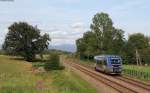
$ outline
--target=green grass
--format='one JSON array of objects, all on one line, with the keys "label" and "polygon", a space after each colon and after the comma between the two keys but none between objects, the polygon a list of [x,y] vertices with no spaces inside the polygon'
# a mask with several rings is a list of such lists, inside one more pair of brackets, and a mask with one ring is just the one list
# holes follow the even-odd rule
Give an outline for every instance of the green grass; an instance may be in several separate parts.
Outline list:
[{"label": "green grass", "polygon": [[11,73],[18,72],[22,72],[26,71],[26,68],[31,67],[31,64],[27,63],[26,61],[20,60],[16,60],[15,57],[11,57],[0,55],[0,73]]},{"label": "green grass", "polygon": [[0,93],[98,93],[95,88],[94,88],[89,84],[85,81],[83,80],[77,75],[69,69],[53,71],[49,72],[35,74],[31,72],[31,70],[32,64],[22,60],[18,60],[14,59],[16,57],[12,57],[0,55]]},{"label": "green grass", "polygon": [[61,72],[55,71],[53,73],[53,77],[52,75],[53,79],[53,84],[54,84],[57,89],[58,87],[58,92],[61,93],[99,93],[94,89],[96,88],[94,88],[89,84],[85,81],[83,80],[77,75],[73,72],[71,70],[67,69],[67,70]]},{"label": "green grass", "polygon": [[148,66],[143,66],[129,65],[125,65],[123,66],[124,70],[124,75],[125,75],[138,79],[143,81],[150,82],[150,67]]},{"label": "green grass", "polygon": [[139,71],[150,73],[150,66],[143,66],[131,65],[126,65],[122,66],[126,69],[129,69]]},{"label": "green grass", "polygon": [[14,59],[15,57],[4,56],[2,54],[0,57],[0,93],[55,93],[51,91],[53,89],[49,83],[50,81],[51,83],[51,78],[48,79],[48,83],[47,81],[44,81],[44,85],[42,86],[44,86],[43,90],[39,89],[37,83],[42,80],[44,79],[44,77],[39,75],[34,74],[31,72],[30,71],[32,65],[31,64],[27,62],[22,60],[18,60]]}]

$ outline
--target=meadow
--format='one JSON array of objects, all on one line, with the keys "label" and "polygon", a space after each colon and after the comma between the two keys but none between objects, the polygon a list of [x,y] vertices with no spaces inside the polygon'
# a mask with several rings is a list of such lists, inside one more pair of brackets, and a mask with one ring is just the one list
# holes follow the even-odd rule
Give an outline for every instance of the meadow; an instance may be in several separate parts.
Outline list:
[{"label": "meadow", "polygon": [[32,64],[23,60],[20,58],[16,57],[12,57],[8,56],[0,55],[0,93],[97,93],[99,92],[88,83],[86,81],[82,80],[80,76],[79,76],[71,70],[66,68],[64,69],[66,70],[57,70],[48,72],[44,72],[36,73],[32,68]]}]

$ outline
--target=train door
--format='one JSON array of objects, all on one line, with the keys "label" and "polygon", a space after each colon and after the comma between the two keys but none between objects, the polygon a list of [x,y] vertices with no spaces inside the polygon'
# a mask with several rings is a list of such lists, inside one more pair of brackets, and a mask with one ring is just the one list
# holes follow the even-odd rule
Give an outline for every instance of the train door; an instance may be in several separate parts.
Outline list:
[{"label": "train door", "polygon": [[105,58],[102,62],[102,65],[103,71],[106,71],[107,65],[107,60]]},{"label": "train door", "polygon": [[106,60],[97,60],[96,64],[97,62],[96,67],[96,69],[103,71],[105,71],[106,66],[104,65],[106,64],[105,61]]}]

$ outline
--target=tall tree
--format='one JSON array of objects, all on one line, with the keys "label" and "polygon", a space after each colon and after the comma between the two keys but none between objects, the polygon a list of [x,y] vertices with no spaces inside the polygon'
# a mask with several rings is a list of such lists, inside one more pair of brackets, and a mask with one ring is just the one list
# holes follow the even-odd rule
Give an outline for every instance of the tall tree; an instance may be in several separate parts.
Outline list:
[{"label": "tall tree", "polygon": [[86,49],[86,50],[85,54],[90,56],[95,54],[96,53],[95,49],[97,49],[97,46],[96,37],[95,33],[94,33],[90,31],[86,32],[85,32],[83,36],[83,39],[85,43]]},{"label": "tall tree", "polygon": [[[97,42],[99,50],[99,53],[117,53],[118,51],[119,49],[119,51],[120,53],[120,49],[122,45],[123,41],[124,42],[123,38],[124,40],[124,31],[120,30],[122,29],[115,29],[117,28],[113,27],[113,23],[111,19],[108,14],[104,13],[98,13],[94,16],[93,21],[91,25],[91,30],[96,34]],[[116,48],[115,48],[116,46],[120,48]],[[121,45],[120,47],[118,46]],[[118,49],[117,51],[116,49],[117,49]],[[112,43],[113,42],[115,43]]]},{"label": "tall tree", "polygon": [[122,53],[124,52],[125,43],[124,32],[122,29],[116,29],[115,27],[113,31],[112,34],[113,32],[112,37],[113,39],[112,40],[113,44],[112,42],[112,48],[109,48],[113,50],[109,50],[113,52],[111,53],[123,55]]},{"label": "tall tree", "polygon": [[12,24],[8,29],[9,31],[6,36],[5,41],[3,45],[3,49],[7,52],[9,52],[11,54],[19,55],[25,58],[25,60],[30,61],[32,61],[35,57],[36,54],[40,54],[42,53],[44,49],[48,48],[49,43],[47,43],[51,40],[50,39],[48,34],[40,35],[40,30],[36,27],[34,27],[25,22],[16,22]]},{"label": "tall tree", "polygon": [[[130,35],[127,43],[128,46],[126,47],[128,48],[127,55],[128,57],[132,58],[132,62],[135,62],[133,63],[137,62],[138,59],[135,58],[139,57],[140,60],[141,58],[142,63],[145,63],[147,59],[150,54],[149,50],[150,48],[149,49],[150,45],[149,41],[150,43],[150,41],[148,37],[143,35],[144,34],[139,33],[135,33],[135,34]],[[137,64],[139,64],[138,62]]]},{"label": "tall tree", "polygon": [[[94,33],[95,32],[97,40],[99,41],[97,42],[98,44],[99,49],[101,53],[104,53],[107,49],[108,44],[110,44],[111,40],[110,42],[111,38],[111,33],[113,26],[112,27],[113,23],[111,19],[110,19],[108,14],[104,13],[97,13],[92,20],[93,20],[92,24],[91,25],[91,29]],[[107,45],[104,43],[107,42]]]},{"label": "tall tree", "polygon": [[80,57],[85,55],[86,48],[85,41],[84,43],[83,38],[80,38],[76,40],[77,52],[77,54],[81,55],[80,56]]}]

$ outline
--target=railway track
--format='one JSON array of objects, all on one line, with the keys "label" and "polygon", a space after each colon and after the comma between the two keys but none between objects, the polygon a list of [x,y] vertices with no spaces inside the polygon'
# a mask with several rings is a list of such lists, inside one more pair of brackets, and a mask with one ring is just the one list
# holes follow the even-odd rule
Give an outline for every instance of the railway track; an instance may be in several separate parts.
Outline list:
[{"label": "railway track", "polygon": [[[144,89],[150,91],[150,84],[142,82],[138,80],[133,79],[123,76],[111,76],[119,80],[123,81],[127,83],[129,83],[133,85],[135,85]],[[92,69],[94,68],[94,67],[86,65],[85,67]],[[149,91],[149,93],[150,93],[150,92]]]},{"label": "railway track", "polygon": [[[142,82],[138,80],[132,79],[127,77],[121,76],[114,76],[116,77],[112,76],[113,77],[119,80],[129,83],[133,85],[135,85],[144,89],[150,91],[150,84]],[[92,66],[86,65],[82,65],[85,67],[89,68],[93,70],[94,67]],[[78,63],[77,63],[77,64],[81,65]],[[150,93],[150,92],[149,91],[149,93]]]},{"label": "railway track", "polygon": [[120,77],[114,77],[125,82],[136,85],[136,86],[141,87],[146,90],[150,91],[150,84],[144,83],[133,79],[121,76],[122,77],[118,76]]},{"label": "railway track", "polygon": [[[115,77],[105,75],[101,75],[101,73],[97,74],[99,73],[94,72],[90,69],[88,68],[75,63],[68,62],[71,66],[77,69],[91,77],[108,86],[114,89],[120,93],[150,93],[149,90],[150,92],[150,88],[149,84],[142,83],[138,81],[134,80],[124,77],[117,77],[119,76]],[[121,82],[128,83],[130,85],[132,85],[132,87],[127,86],[127,84],[123,84],[115,81],[116,80],[109,79],[109,77],[116,79],[117,81],[120,80]],[[134,86],[136,88],[131,88]]]}]

